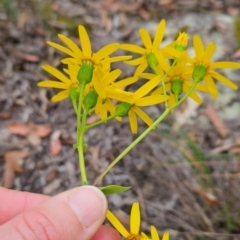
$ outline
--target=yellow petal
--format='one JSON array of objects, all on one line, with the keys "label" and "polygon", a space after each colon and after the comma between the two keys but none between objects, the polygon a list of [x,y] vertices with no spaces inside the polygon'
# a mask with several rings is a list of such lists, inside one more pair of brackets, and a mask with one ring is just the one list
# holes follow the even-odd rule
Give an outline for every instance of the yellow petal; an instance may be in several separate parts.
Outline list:
[{"label": "yellow petal", "polygon": [[214,81],[211,76],[206,76],[205,79],[206,85],[208,90],[212,97],[216,99],[218,96],[218,89],[217,91],[216,85]]},{"label": "yellow petal", "polygon": [[[159,95],[163,94],[163,90],[162,86],[158,88],[151,93],[151,95]],[[165,84],[166,93],[167,92],[171,89],[171,83],[169,83]]]},{"label": "yellow petal", "polygon": [[116,87],[117,86],[120,88],[130,85],[136,82],[137,82],[138,78],[139,77],[128,77],[130,78],[126,78],[121,80],[116,83]]},{"label": "yellow petal", "polygon": [[133,108],[131,108],[128,113],[129,121],[131,130],[133,134],[136,134],[138,130],[138,128],[137,117],[135,113],[132,109]]},{"label": "yellow petal", "polygon": [[197,35],[196,34],[193,38],[193,44],[196,55],[197,58],[201,58],[203,56],[204,52],[204,48],[201,38]]},{"label": "yellow petal", "polygon": [[161,103],[167,100],[168,100],[169,96],[165,95],[167,96],[161,95],[151,95],[153,96],[149,96],[139,99],[140,100],[136,100],[135,105],[138,106],[150,106],[156,104]]},{"label": "yellow petal", "polygon": [[90,40],[85,28],[83,27],[85,26],[79,25],[78,29],[79,33],[80,42],[82,47],[82,49],[84,56],[86,59],[90,59],[92,54],[92,52]]},{"label": "yellow petal", "polygon": [[151,38],[149,34],[146,29],[142,28],[139,30],[139,32],[140,36],[143,43],[143,44],[147,50],[151,50],[152,48],[152,43]]},{"label": "yellow petal", "polygon": [[237,88],[239,87],[227,78],[220,74],[214,71],[212,71],[212,74],[211,74],[213,78],[215,78],[222,83],[230,88],[234,89],[235,90],[239,89]]},{"label": "yellow petal", "polygon": [[166,72],[169,70],[170,66],[166,60],[166,59],[161,51],[157,51],[156,54],[157,59],[158,61],[158,65]]},{"label": "yellow petal", "polygon": [[211,67],[214,68],[240,68],[240,64],[235,62],[213,62],[212,64],[211,62]]},{"label": "yellow petal", "polygon": [[55,81],[47,80],[48,81],[43,81],[38,83],[38,86],[41,87],[48,87],[55,88],[64,89],[68,89],[70,84],[69,85],[63,84],[65,83]]},{"label": "yellow petal", "polygon": [[106,216],[106,217],[108,220],[116,229],[124,238],[128,238],[126,237],[130,234],[129,233],[120,222],[115,216],[113,213],[108,210]]},{"label": "yellow petal", "polygon": [[172,107],[176,102],[176,100],[174,94],[170,93],[169,99],[168,102],[169,107]]},{"label": "yellow petal", "polygon": [[169,240],[169,236],[170,238],[169,233],[170,232],[165,232],[163,236],[162,240]]},{"label": "yellow petal", "polygon": [[151,118],[142,110],[136,106],[135,106],[132,108],[135,112],[148,126],[152,125],[153,122]]},{"label": "yellow petal", "polygon": [[114,83],[116,79],[121,75],[122,71],[119,69],[114,69],[116,70],[111,71],[105,78],[103,82],[104,87],[105,86],[110,85],[113,81]]},{"label": "yellow petal", "polygon": [[69,90],[66,90],[62,91],[52,97],[51,101],[53,102],[57,102],[65,99],[68,98],[69,94]]},{"label": "yellow petal", "polygon": [[70,81],[66,76],[61,73],[63,72],[61,72],[55,68],[49,65],[45,65],[41,67],[43,68],[41,69],[43,69],[58,79],[63,82],[67,84],[68,85]]},{"label": "yellow petal", "polygon": [[144,238],[142,239],[149,239],[149,237],[143,232],[141,232],[141,233],[142,238],[140,239]]},{"label": "yellow petal", "polygon": [[132,58],[132,56],[115,56],[117,57],[113,57],[109,58],[109,60],[111,63],[116,62],[128,60]]},{"label": "yellow petal", "polygon": [[[207,92],[208,92],[208,89],[206,85],[202,84],[201,85],[200,83],[196,85],[195,89],[200,91]],[[190,88],[193,84],[193,82],[189,81],[184,81],[184,83],[182,83]]]},{"label": "yellow petal", "polygon": [[64,53],[73,57],[75,57],[75,53],[68,49],[60,45],[53,42],[49,42],[48,40],[47,44],[63,52]]},{"label": "yellow petal", "polygon": [[82,51],[79,48],[72,40],[61,34],[58,34],[58,36],[71,50],[75,55],[77,59],[82,59],[83,57]]},{"label": "yellow petal", "polygon": [[216,49],[216,45],[214,43],[210,42],[207,46],[205,50],[205,51],[203,59],[204,57],[204,61],[209,61],[212,57]]},{"label": "yellow petal", "polygon": [[160,240],[159,237],[159,235],[155,227],[153,226],[151,226],[151,236],[152,240]]},{"label": "yellow petal", "polygon": [[61,60],[61,63],[66,64],[70,64],[81,65],[82,61],[80,59],[79,61],[74,58],[65,58]]},{"label": "yellow petal", "polygon": [[145,49],[139,46],[132,44],[121,44],[120,47],[120,49],[132,52],[139,53],[139,54],[143,54],[147,51]]},{"label": "yellow petal", "polygon": [[146,60],[145,58],[145,62],[144,60],[137,68],[134,74],[135,77],[138,77],[139,75],[140,74],[146,69],[148,65]]},{"label": "yellow petal", "polygon": [[119,48],[120,44],[118,43],[111,43],[113,44],[109,44],[100,49],[93,57],[93,62],[96,58],[97,61],[99,61],[103,59],[111,54]]},{"label": "yellow petal", "polygon": [[95,91],[96,91],[100,98],[105,99],[106,99],[107,95],[106,97],[106,91],[105,93],[104,87],[101,80],[100,76],[99,76],[95,71],[92,79],[92,82],[91,82],[94,87]]},{"label": "yellow petal", "polygon": [[157,76],[155,75],[157,74],[150,73],[143,73],[138,76],[141,78],[147,79],[151,79]]},{"label": "yellow petal", "polygon": [[141,57],[128,61],[123,62],[131,66],[135,66],[140,64],[145,61],[146,61],[146,57],[145,56],[141,56]]},{"label": "yellow petal", "polygon": [[125,92],[121,90],[108,88],[105,88],[104,90],[107,97],[113,99],[123,102],[127,102],[133,104],[134,102],[134,100]]},{"label": "yellow petal", "polygon": [[155,49],[159,48],[160,43],[161,44],[164,34],[166,23],[165,19],[162,19],[157,28],[155,36],[153,42],[153,49]]},{"label": "yellow petal", "polygon": [[154,78],[150,80],[141,87],[133,94],[133,98],[136,100],[140,99],[141,98],[147,94],[149,92],[155,87],[159,84],[160,80],[160,76],[158,76],[154,77]]},{"label": "yellow petal", "polygon": [[[203,103],[202,102],[202,99],[196,94],[198,93],[193,92],[188,96],[191,98],[196,102],[199,104]],[[188,92],[190,88],[186,87],[188,86],[183,86],[183,92],[187,93]]]}]

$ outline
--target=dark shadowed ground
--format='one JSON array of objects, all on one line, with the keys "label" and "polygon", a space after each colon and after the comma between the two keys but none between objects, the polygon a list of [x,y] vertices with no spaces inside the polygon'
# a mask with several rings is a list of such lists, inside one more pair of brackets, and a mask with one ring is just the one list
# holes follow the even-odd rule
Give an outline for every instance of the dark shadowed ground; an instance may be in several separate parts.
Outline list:
[{"label": "dark shadowed ground", "polygon": [[[190,35],[199,34],[205,42],[214,41],[218,47],[214,60],[240,61],[240,1],[208,0],[197,1],[191,0],[136,0],[103,0],[95,1],[71,0],[67,1],[1,0],[0,5],[0,183],[3,187],[52,195],[74,187],[79,183],[77,156],[72,146],[75,141],[75,115],[68,100],[56,104],[49,101],[55,90],[37,88],[37,82],[46,78],[46,74],[41,70],[41,66],[46,63],[58,67],[63,56],[45,43],[49,40],[58,42],[57,34],[62,33],[78,42],[77,26],[82,23],[89,31],[94,51],[106,44],[113,42],[133,42],[140,45],[138,29],[144,26],[153,36],[157,25],[163,17],[168,21],[164,44],[176,38],[178,31],[187,31]],[[127,225],[130,206],[133,201],[140,201],[143,220],[142,231],[148,230],[150,224],[154,224],[160,231],[170,230],[171,239],[201,240],[205,239],[240,240],[240,90],[234,91],[219,83],[219,98],[215,100],[203,94],[204,103],[200,106],[191,101],[186,102],[166,119],[155,131],[150,134],[115,167],[105,178],[103,184],[131,185],[133,189],[125,193],[109,197],[109,206]],[[132,135],[129,128],[128,120],[124,118],[123,122],[113,121],[89,131],[85,137],[89,147],[86,151],[87,167],[91,183],[118,154],[137,137]],[[228,70],[223,72],[240,87],[239,71]],[[155,119],[164,109],[155,105],[146,111]],[[130,76],[134,69],[122,64],[112,68],[122,67],[123,73],[121,77]],[[140,123],[140,133],[147,127]],[[190,40],[190,51],[194,51]]]}]

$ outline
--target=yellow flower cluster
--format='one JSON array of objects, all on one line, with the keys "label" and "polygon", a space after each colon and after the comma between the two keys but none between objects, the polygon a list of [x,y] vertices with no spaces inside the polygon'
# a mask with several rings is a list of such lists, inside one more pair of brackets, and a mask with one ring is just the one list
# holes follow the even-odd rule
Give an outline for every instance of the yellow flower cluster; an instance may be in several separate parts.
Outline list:
[{"label": "yellow flower cluster", "polygon": [[[82,105],[83,110],[94,111],[103,120],[111,115],[117,118],[128,115],[132,133],[138,133],[138,124],[137,117],[139,117],[149,126],[153,123],[152,119],[141,108],[165,102],[167,107],[174,107],[176,103],[180,100],[184,93],[189,95],[196,102],[201,103],[202,101],[195,91],[191,91],[191,88],[195,82],[195,90],[197,90],[209,93],[215,98],[219,95],[214,79],[222,83],[233,89],[237,89],[237,85],[219,73],[214,69],[225,68],[240,68],[240,64],[233,62],[213,62],[211,59],[216,49],[216,45],[211,42],[205,48],[200,37],[196,35],[193,38],[193,44],[195,53],[195,57],[189,57],[187,51],[188,37],[187,33],[179,33],[179,37],[174,41],[168,45],[163,47],[161,45],[163,39],[166,23],[163,19],[158,26],[153,41],[146,29],[142,28],[139,31],[143,46],[138,46],[134,44],[125,44],[113,43],[107,45],[96,52],[93,52],[89,37],[84,27],[81,24],[78,29],[79,31],[80,47],[70,39],[63,35],[57,35],[66,47],[56,43],[48,42],[49,45],[68,55],[68,57],[61,60],[67,66],[61,71],[46,64],[42,68],[58,80],[46,80],[39,83],[38,86],[61,89],[61,91],[52,97],[52,101],[56,102],[68,98],[73,101],[80,101],[79,94],[84,99],[91,95],[92,101],[85,100],[86,105]],[[119,69],[111,70],[111,63],[123,61],[127,64],[137,68],[133,76],[123,79],[119,79],[121,72]],[[139,57],[131,60],[132,56],[112,56],[110,55],[119,49],[139,54]],[[136,86],[140,86],[135,92],[125,91],[126,87],[137,82]],[[125,107],[126,111],[117,112],[116,104],[126,103]],[[145,79],[145,83],[141,86],[138,79]],[[144,72],[148,68],[152,72]]]},{"label": "yellow flower cluster", "polygon": [[[138,202],[134,202],[132,206],[130,217],[130,231],[126,230],[126,229],[112,212],[108,210],[107,212],[107,216],[106,216],[108,220],[116,229],[126,240],[160,240],[158,233],[155,227],[151,225],[150,233],[151,231],[151,237],[149,238],[146,234],[142,232],[140,234],[140,228],[141,218],[139,204]],[[162,240],[169,240],[169,232],[165,232],[162,238]]]}]

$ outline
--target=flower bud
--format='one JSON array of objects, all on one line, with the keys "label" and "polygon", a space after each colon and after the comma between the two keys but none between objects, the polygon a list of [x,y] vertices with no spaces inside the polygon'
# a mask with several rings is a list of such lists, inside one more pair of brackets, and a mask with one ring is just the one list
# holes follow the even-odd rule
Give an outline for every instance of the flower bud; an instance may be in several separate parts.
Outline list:
[{"label": "flower bud", "polygon": [[207,70],[206,66],[202,65],[203,64],[199,64],[197,65],[196,66],[194,70],[193,69],[192,77],[194,81],[199,82],[203,80],[205,76]]},{"label": "flower bud", "polygon": [[84,106],[87,111],[88,111],[96,106],[97,100],[98,99],[98,95],[96,91],[94,90],[90,90],[85,97],[83,101]]},{"label": "flower bud", "polygon": [[79,86],[77,85],[75,85],[71,87],[69,92],[69,96],[68,96],[71,101],[78,100],[79,99],[79,95],[80,91],[79,90]]},{"label": "flower bud", "polygon": [[178,98],[181,93],[182,93],[183,89],[183,84],[181,80],[182,79],[176,78],[172,80],[171,88],[171,92],[174,94],[176,102],[178,101]]},{"label": "flower bud", "polygon": [[150,68],[155,69],[158,63],[158,61],[154,53],[153,52],[149,52],[151,53],[147,54],[147,61],[148,65]]},{"label": "flower bud", "polygon": [[79,72],[78,70],[77,78],[80,83],[85,85],[91,82],[92,81],[93,71],[93,65],[91,61],[83,61],[81,66],[80,67]]},{"label": "flower bud", "polygon": [[115,113],[116,116],[121,117],[126,116],[132,105],[131,104],[126,102],[123,102],[121,103],[116,106]]},{"label": "flower bud", "polygon": [[182,32],[180,32],[178,37],[176,41],[175,49],[181,52],[185,51],[187,46],[188,40],[188,34],[184,32],[180,33]]}]

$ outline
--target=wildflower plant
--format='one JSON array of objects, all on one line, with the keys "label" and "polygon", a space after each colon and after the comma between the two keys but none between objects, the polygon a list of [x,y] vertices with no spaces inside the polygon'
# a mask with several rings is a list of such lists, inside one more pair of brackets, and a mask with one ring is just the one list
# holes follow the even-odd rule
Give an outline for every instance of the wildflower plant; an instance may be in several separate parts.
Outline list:
[{"label": "wildflower plant", "polygon": [[[199,35],[193,37],[195,56],[191,57],[187,53],[188,33],[180,32],[178,38],[166,46],[161,46],[167,21],[163,19],[159,23],[153,40],[146,29],[142,28],[139,31],[143,46],[138,46],[131,43],[112,43],[105,46],[96,52],[92,52],[91,43],[87,32],[81,24],[78,29],[79,33],[80,47],[68,37],[61,34],[57,35],[64,45],[48,41],[48,44],[67,55],[62,61],[65,67],[61,70],[55,68],[49,65],[44,65],[43,69],[51,75],[52,79],[39,82],[37,86],[60,89],[58,93],[51,98],[53,102],[69,99],[76,114],[77,127],[75,148],[78,152],[80,173],[81,173],[81,185],[89,185],[85,164],[84,152],[88,146],[84,141],[85,131],[112,120],[120,121],[123,117],[128,116],[132,134],[138,134],[138,118],[142,119],[148,127],[124,150],[110,164],[98,177],[93,184],[103,191],[106,195],[118,193],[128,190],[130,187],[114,185],[108,186],[98,186],[105,175],[133,148],[177,107],[189,97],[201,105],[202,100],[196,91],[208,92],[214,99],[219,95],[214,79],[227,86],[236,90],[238,86],[229,79],[218,73],[216,69],[227,68],[240,69],[240,64],[235,62],[215,62],[211,60],[217,46],[211,42],[205,47]],[[130,231],[126,230],[112,212],[108,211],[106,217],[125,239],[132,240],[149,239],[160,240],[156,227],[150,226],[151,238],[140,232],[140,209],[138,203],[133,203],[130,219]],[[136,68],[134,75],[124,79],[120,78],[122,71],[119,69],[111,70],[111,63],[121,61]],[[143,107],[161,104],[165,110],[155,121],[142,109]],[[117,56],[111,55],[119,49],[141,55],[133,60],[131,55]],[[86,119],[93,113],[99,115],[100,120],[94,123],[88,124]],[[126,90],[126,86],[135,84],[140,87],[133,92]],[[163,236],[163,240],[169,240],[169,234],[167,231]],[[145,84],[139,85],[139,79],[145,79]]]}]

